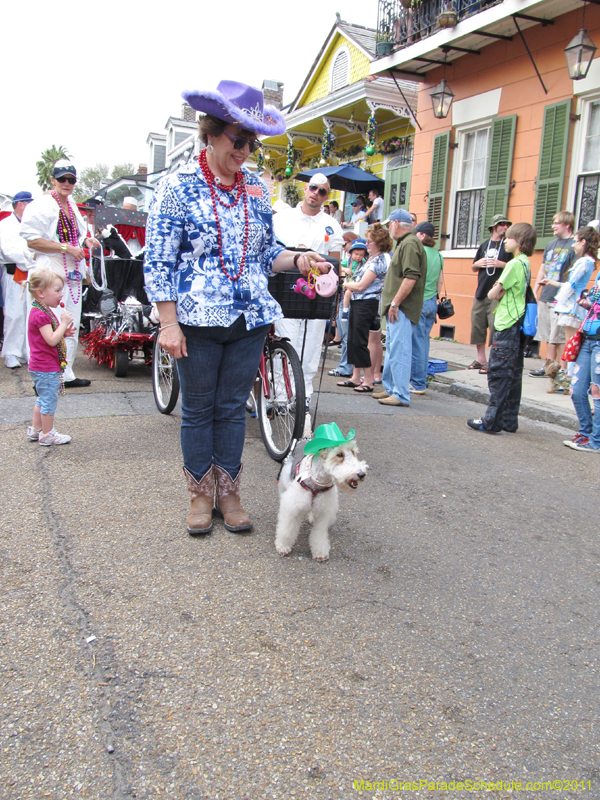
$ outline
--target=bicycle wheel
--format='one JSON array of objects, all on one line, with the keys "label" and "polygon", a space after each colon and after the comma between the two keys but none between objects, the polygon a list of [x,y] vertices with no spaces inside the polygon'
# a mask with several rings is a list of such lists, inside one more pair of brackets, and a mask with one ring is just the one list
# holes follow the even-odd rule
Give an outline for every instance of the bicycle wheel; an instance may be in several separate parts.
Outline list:
[{"label": "bicycle wheel", "polygon": [[261,435],[267,451],[273,460],[282,461],[289,452],[293,441],[300,438],[303,432],[305,417],[305,389],[303,372],[299,356],[289,342],[281,340],[266,344],[264,361],[266,374],[262,376],[258,400],[258,412]]},{"label": "bicycle wheel", "polygon": [[164,414],[170,414],[177,402],[179,394],[179,379],[175,359],[158,344],[158,330],[154,340],[152,363],[153,392],[156,404],[159,411]]}]

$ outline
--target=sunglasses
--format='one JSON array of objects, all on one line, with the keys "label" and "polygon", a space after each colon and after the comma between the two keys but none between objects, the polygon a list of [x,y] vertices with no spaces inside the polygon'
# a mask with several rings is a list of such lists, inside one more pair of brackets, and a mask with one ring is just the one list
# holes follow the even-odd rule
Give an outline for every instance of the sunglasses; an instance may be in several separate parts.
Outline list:
[{"label": "sunglasses", "polygon": [[308,187],[309,191],[314,192],[318,192],[319,195],[323,197],[327,196],[329,194],[329,190],[323,187],[319,187],[318,185],[313,184],[309,184]]},{"label": "sunglasses", "polygon": [[241,137],[236,137],[230,134],[226,131],[223,131],[227,138],[228,138],[233,142],[234,150],[242,150],[244,146],[248,145],[250,153],[252,154],[256,152],[260,146],[260,142],[255,139],[251,140]]},{"label": "sunglasses", "polygon": [[77,183],[77,179],[73,177],[63,176],[55,178],[60,184],[67,182],[71,185],[75,185]]}]

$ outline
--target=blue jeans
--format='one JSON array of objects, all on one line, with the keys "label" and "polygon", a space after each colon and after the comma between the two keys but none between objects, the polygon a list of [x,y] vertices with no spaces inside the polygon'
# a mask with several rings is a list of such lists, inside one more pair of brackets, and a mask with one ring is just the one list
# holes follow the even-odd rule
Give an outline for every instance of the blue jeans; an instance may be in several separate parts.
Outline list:
[{"label": "blue jeans", "polygon": [[592,416],[589,400],[589,391],[591,382],[600,387],[600,340],[584,339],[577,359],[571,384],[572,390],[572,399],[579,421],[581,434],[589,437],[591,445],[600,450],[600,399],[593,398],[594,412]]},{"label": "blue jeans", "polygon": [[382,379],[382,385],[387,394],[396,398],[406,405],[410,403],[409,385],[411,372],[412,352],[412,337],[415,326],[402,311],[398,308],[398,320],[392,323],[387,316],[386,337],[386,356]]},{"label": "blue jeans", "polygon": [[40,409],[40,412],[45,415],[54,415],[57,407],[61,383],[61,372],[38,372],[30,370],[30,374],[36,389],[37,395],[35,403]]},{"label": "blue jeans", "polygon": [[261,326],[250,331],[246,330],[245,318],[242,314],[230,327],[198,327],[181,325],[187,344],[187,356],[177,360],[182,397],[181,442],[184,466],[199,481],[213,464],[224,468],[234,480],[240,469],[245,437],[246,417],[245,404],[254,383],[268,326]]},{"label": "blue jeans", "polygon": [[436,319],[438,298],[434,297],[424,301],[419,323],[414,327],[412,335],[412,358],[410,382],[415,390],[421,391],[426,389],[429,359],[430,339],[430,333]]},{"label": "blue jeans", "polygon": [[338,367],[341,376],[351,376],[353,372],[353,365],[348,363],[347,358],[347,347],[348,325],[348,317],[343,321],[339,313],[336,322],[342,343],[342,350],[340,363]]}]

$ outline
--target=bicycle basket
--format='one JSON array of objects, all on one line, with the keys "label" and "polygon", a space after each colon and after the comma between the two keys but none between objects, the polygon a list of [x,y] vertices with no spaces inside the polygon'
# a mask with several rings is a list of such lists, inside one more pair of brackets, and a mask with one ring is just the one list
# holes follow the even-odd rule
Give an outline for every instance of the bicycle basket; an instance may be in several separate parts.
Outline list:
[{"label": "bicycle basket", "polygon": [[280,304],[285,318],[294,319],[312,319],[329,320],[331,316],[333,303],[337,300],[337,292],[331,297],[322,297],[317,294],[316,298],[312,300],[301,294],[294,292],[294,286],[296,282],[302,276],[298,268],[278,273],[270,277],[268,283],[268,290],[275,300]]}]

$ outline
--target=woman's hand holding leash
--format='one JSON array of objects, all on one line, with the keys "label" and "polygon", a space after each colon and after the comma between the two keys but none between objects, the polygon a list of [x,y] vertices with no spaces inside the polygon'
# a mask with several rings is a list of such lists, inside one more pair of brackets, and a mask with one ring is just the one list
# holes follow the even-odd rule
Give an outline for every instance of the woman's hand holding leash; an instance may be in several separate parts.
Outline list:
[{"label": "woman's hand holding leash", "polygon": [[324,257],[312,251],[307,251],[300,254],[295,260],[297,266],[303,276],[307,277],[313,267],[323,273],[328,272],[328,263]]}]

